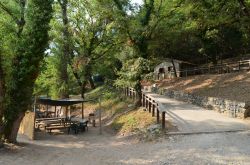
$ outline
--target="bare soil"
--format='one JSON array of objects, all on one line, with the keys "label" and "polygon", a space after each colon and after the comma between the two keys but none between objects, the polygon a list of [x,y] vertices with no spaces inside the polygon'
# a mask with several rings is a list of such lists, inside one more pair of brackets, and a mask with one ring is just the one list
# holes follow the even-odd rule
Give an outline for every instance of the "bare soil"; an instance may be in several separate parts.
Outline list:
[{"label": "bare soil", "polygon": [[76,135],[61,134],[57,135],[40,134],[39,139],[35,141],[30,141],[23,137],[19,137],[20,146],[13,149],[0,149],[0,164],[3,165],[81,165],[162,165],[174,164],[179,165],[203,165],[201,164],[220,165],[236,164],[239,165],[250,165],[250,150],[249,146],[250,142],[250,132],[227,133],[205,134],[166,136],[157,142],[151,142],[141,143],[125,137],[118,137],[105,132],[101,136],[99,133],[98,128],[93,128],[91,127],[89,131]]},{"label": "bare soil", "polygon": [[236,72],[238,73],[233,73],[214,75],[202,75],[192,76],[185,78],[178,78],[170,80],[171,79],[161,81],[156,83],[160,86],[160,87],[171,90],[177,90],[202,96],[217,97],[223,98],[231,100],[246,102],[250,102],[250,72]]}]

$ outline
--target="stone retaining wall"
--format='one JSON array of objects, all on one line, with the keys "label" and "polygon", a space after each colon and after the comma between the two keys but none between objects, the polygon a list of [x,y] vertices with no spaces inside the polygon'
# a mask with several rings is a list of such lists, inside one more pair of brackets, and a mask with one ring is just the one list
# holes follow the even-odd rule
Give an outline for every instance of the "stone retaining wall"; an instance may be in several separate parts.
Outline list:
[{"label": "stone retaining wall", "polygon": [[26,135],[29,139],[34,140],[35,138],[35,113],[33,112],[26,112],[24,117],[20,125],[19,131],[19,135],[20,134]]},{"label": "stone retaining wall", "polygon": [[207,109],[215,110],[221,113],[227,114],[228,116],[236,118],[245,118],[250,116],[250,103],[240,102],[230,100],[221,98],[212,97],[198,96],[193,94],[187,93],[185,93],[181,91],[174,91],[163,89],[154,89],[152,91],[162,95],[168,96],[168,97],[187,102],[203,107]]}]

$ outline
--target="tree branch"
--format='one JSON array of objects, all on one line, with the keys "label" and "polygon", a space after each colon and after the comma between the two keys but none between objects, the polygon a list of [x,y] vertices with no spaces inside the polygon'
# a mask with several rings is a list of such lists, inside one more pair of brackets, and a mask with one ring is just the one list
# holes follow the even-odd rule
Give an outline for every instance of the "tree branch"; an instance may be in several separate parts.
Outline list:
[{"label": "tree branch", "polygon": [[111,44],[109,48],[101,53],[98,54],[103,54],[98,57],[91,59],[94,61],[96,61],[100,59],[106,55],[106,53],[108,53],[113,47],[123,43],[125,42],[118,42],[120,43]]},{"label": "tree branch", "polygon": [[17,17],[11,12],[11,10],[4,5],[3,6],[2,2],[0,2],[0,8],[4,11],[10,16],[12,17],[12,18],[16,23],[17,25],[19,22],[19,21]]},{"label": "tree branch", "polygon": [[239,3],[244,14],[249,17],[250,15],[249,9],[248,8],[245,2],[245,0],[238,0]]}]

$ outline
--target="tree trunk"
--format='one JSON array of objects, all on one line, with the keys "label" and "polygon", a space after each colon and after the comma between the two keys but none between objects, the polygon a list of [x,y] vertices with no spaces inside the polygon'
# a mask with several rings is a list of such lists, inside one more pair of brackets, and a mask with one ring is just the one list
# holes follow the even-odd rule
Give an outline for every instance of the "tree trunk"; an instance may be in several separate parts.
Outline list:
[{"label": "tree trunk", "polygon": [[138,98],[137,98],[136,102],[136,106],[140,107],[141,105],[142,107],[142,101],[141,103],[142,97],[142,89],[141,82],[141,78],[138,78],[138,80],[135,86],[135,89],[137,93]]},{"label": "tree trunk", "polygon": [[88,80],[89,81],[91,88],[91,89],[95,89],[95,85],[93,80],[90,74]]},{"label": "tree trunk", "polygon": [[173,67],[174,72],[174,76],[177,77],[177,73],[175,64],[173,58],[171,60]]},{"label": "tree trunk", "polygon": [[82,83],[81,90],[81,96],[83,100],[85,98],[84,93],[85,95],[86,89],[87,81],[85,81]]},{"label": "tree trunk", "polygon": [[1,146],[1,141],[3,133],[3,124],[2,120],[4,112],[4,105],[5,89],[5,79],[3,70],[2,65],[2,57],[0,53],[0,148]]},{"label": "tree trunk", "polygon": [[61,11],[63,23],[63,50],[61,55],[60,56],[60,62],[59,73],[60,84],[63,84],[63,88],[60,92],[59,96],[61,97],[59,98],[69,98],[69,91],[68,86],[69,78],[67,69],[69,58],[70,52],[71,54],[70,47],[70,38],[68,26],[68,18],[67,11],[68,1],[66,0],[61,0],[63,1],[59,1],[59,3],[61,7]]},{"label": "tree trunk", "polygon": [[10,143],[16,143],[17,141],[17,136],[20,125],[21,122],[25,114],[25,112],[20,112],[17,119],[13,122],[9,122],[9,125],[7,125],[4,131],[5,136],[6,134],[5,139]]},{"label": "tree trunk", "polygon": [[5,90],[5,79],[2,63],[3,60],[1,55],[0,53],[0,138],[1,136],[1,124],[2,126],[1,120],[3,116],[4,112],[4,106],[3,102],[4,104]]}]

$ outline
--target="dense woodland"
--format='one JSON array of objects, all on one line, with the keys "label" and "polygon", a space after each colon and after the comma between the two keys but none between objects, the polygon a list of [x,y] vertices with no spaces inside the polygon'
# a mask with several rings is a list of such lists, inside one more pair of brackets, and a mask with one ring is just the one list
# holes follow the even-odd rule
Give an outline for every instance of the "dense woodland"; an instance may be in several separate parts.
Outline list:
[{"label": "dense woodland", "polygon": [[154,65],[164,58],[176,59],[198,64],[209,62],[216,64],[222,59],[250,54],[250,0],[144,0],[142,4],[137,4],[127,0],[0,0],[0,139],[12,142],[16,142],[18,128],[26,110],[31,109],[34,96],[47,95],[53,98],[67,98],[72,94],[79,94],[83,98],[87,90],[96,86],[93,77],[103,77],[107,84],[121,87],[130,86],[135,87],[140,97],[141,89],[141,80],[149,77]]}]

